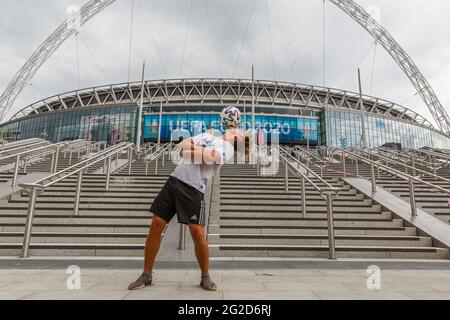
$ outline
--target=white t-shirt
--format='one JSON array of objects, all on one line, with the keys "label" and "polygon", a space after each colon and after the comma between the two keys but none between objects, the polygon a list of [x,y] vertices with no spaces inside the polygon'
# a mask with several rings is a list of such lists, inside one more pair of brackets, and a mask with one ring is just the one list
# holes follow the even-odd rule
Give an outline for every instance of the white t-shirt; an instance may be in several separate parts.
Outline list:
[{"label": "white t-shirt", "polygon": [[185,163],[184,160],[179,164],[171,175],[173,177],[193,187],[199,191],[205,194],[206,187],[211,180],[217,168],[224,164],[234,156],[234,147],[229,143],[219,137],[214,136],[208,133],[203,133],[192,138],[193,142],[198,146],[200,146],[208,150],[213,150],[221,154],[220,164],[199,164]]}]

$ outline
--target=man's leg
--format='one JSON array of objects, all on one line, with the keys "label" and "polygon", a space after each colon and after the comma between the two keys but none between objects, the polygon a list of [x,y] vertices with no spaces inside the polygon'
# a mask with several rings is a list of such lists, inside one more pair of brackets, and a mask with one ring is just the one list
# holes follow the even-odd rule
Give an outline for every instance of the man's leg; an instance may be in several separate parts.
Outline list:
[{"label": "man's leg", "polygon": [[208,243],[206,239],[205,231],[205,227],[201,225],[196,225],[192,224],[188,226],[195,246],[195,251],[198,262],[200,268],[202,273],[200,286],[204,289],[210,291],[217,291],[217,286],[211,279],[209,275],[209,252]]},{"label": "man's leg", "polygon": [[200,268],[203,276],[204,276],[209,274],[209,252],[208,243],[206,239],[205,231],[205,227],[201,225],[196,225],[192,224],[188,226],[195,246],[195,252],[198,262]]},{"label": "man's leg", "polygon": [[161,235],[165,228],[167,224],[165,220],[153,214],[153,217],[151,227],[146,241],[145,250],[145,257],[144,272],[151,273],[153,270],[154,263],[157,255],[160,248],[161,240]]},{"label": "man's leg", "polygon": [[130,284],[128,288],[130,290],[134,290],[141,289],[152,284],[152,272],[154,263],[158,252],[160,247],[161,239],[161,235],[167,223],[165,220],[155,215],[153,215],[151,227],[146,241],[145,250],[145,258],[144,271],[142,275],[135,281]]}]

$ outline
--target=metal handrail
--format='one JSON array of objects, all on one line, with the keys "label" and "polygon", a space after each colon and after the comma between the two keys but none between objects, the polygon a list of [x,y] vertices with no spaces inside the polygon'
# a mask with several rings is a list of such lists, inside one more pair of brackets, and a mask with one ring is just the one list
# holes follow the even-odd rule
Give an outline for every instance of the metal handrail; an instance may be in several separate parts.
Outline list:
[{"label": "metal handrail", "polygon": [[450,154],[437,152],[423,149],[411,149],[411,151],[421,154],[423,154],[438,157],[447,161],[450,161]]},{"label": "metal handrail", "polygon": [[[301,184],[302,194],[301,193],[302,213],[305,218],[306,216],[306,187],[305,182],[307,182],[324,197],[326,201],[327,213],[328,240],[329,246],[329,259],[336,259],[335,239],[334,228],[333,203],[333,199],[342,188],[338,188],[334,187],[313,171],[302,163],[287,151],[280,148],[281,152],[277,151],[276,148],[272,148],[271,152],[277,154],[277,152],[280,160],[284,163],[285,171],[285,191],[288,192],[289,188],[288,180],[289,174],[289,166],[295,175],[299,176],[301,180]],[[311,180],[310,176],[320,181],[326,187],[321,187]]]},{"label": "metal handrail", "polygon": [[[311,165],[316,167],[320,169],[320,176],[323,177],[323,170],[329,163],[329,161],[323,158],[322,158],[301,146],[296,146],[292,148],[289,148],[290,151],[299,156],[303,158],[306,162],[308,167],[312,166]],[[307,157],[310,157],[316,160],[316,162],[311,162],[311,159]]]},{"label": "metal handrail", "polygon": [[68,152],[69,153],[70,151],[69,161],[69,165],[73,164],[72,163],[73,152],[74,153],[78,153],[78,157],[80,157],[82,152],[86,152],[87,155],[88,151],[87,149],[90,144],[92,144],[88,141],[84,140],[79,142],[72,144],[74,145],[70,148],[67,148],[64,152],[64,158],[66,158]]},{"label": "metal handrail", "polygon": [[51,143],[50,141],[39,138],[33,138],[29,139],[12,142],[2,141],[2,148],[0,152],[5,152],[10,150],[14,148],[18,148],[27,146],[28,145],[42,143],[46,143],[50,144]]},{"label": "metal handrail", "polygon": [[422,161],[427,161],[433,168],[434,173],[436,174],[438,167],[437,169],[438,164],[440,169],[444,167],[448,167],[450,164],[450,154],[447,153],[446,150],[438,150],[438,153],[434,148],[433,151],[421,149],[414,149],[409,151],[413,154],[417,153],[419,157],[423,157],[426,159]]},{"label": "metal handrail", "polygon": [[[51,150],[46,154],[53,154],[50,170],[50,172],[55,172],[57,167],[58,157],[61,147],[65,146],[70,145],[70,142],[61,142],[58,143],[40,147],[34,149],[28,150],[11,155],[0,158],[0,161],[7,160],[5,159],[15,158],[15,164],[13,177],[12,184],[13,188],[17,186],[17,182],[20,164],[21,157],[29,155],[36,152],[36,153],[44,150],[45,154],[49,148]],[[23,165],[26,166],[26,163]]]},{"label": "metal handrail", "polygon": [[[39,180],[33,183],[21,184],[26,186],[46,188],[51,186],[56,183],[72,175],[81,171],[88,169],[93,165],[99,162],[104,160],[106,154],[106,158],[117,153],[119,149],[121,151],[134,144],[127,142],[123,142],[111,147],[99,153],[95,157],[88,159],[84,160],[70,167],[66,168],[61,171]],[[51,182],[45,183],[48,179]],[[56,177],[56,180],[51,180]]]},{"label": "metal handrail", "polygon": [[19,185],[29,193],[29,200],[25,230],[22,251],[22,257],[25,258],[29,256],[29,249],[36,202],[38,194],[47,188],[72,176],[78,173],[74,210],[74,215],[78,215],[81,195],[81,189],[83,173],[94,165],[107,159],[107,173],[105,190],[108,191],[110,178],[112,157],[116,154],[126,149],[130,149],[134,147],[134,144],[128,142],[124,142],[111,147],[101,152],[93,158],[85,160],[48,177],[39,180],[33,183],[24,183]]},{"label": "metal handrail", "polygon": [[8,149],[1,152],[0,155],[0,160],[3,160],[9,157],[14,157],[16,154],[25,152],[32,148],[36,149],[40,146],[48,146],[52,144],[53,143],[42,141],[40,142],[35,142],[25,145]]},{"label": "metal handrail", "polygon": [[[342,160],[343,164],[347,155],[348,158],[353,158],[358,160],[369,165],[371,169],[371,174],[372,192],[376,193],[376,188],[375,167],[379,168],[384,171],[391,174],[395,175],[400,178],[409,182],[410,194],[411,215],[417,216],[417,209],[415,201],[415,189],[414,182],[427,185],[428,186],[435,190],[442,192],[446,194],[450,194],[450,190],[435,185],[427,181],[423,180],[419,178],[400,171],[389,166],[376,161],[371,160],[359,155],[352,152],[335,147],[329,147],[328,149],[332,151],[338,151],[343,159]],[[437,178],[444,179],[448,181],[448,179],[443,178],[436,176]],[[430,175],[432,174],[426,173]]]},{"label": "metal handrail", "polygon": [[360,152],[368,155],[372,155],[377,157],[381,160],[393,163],[402,167],[405,169],[405,173],[401,173],[408,175],[406,171],[409,169],[412,171],[414,176],[417,171],[423,175],[426,175],[431,177],[435,179],[435,180],[439,180],[444,181],[450,183],[450,179],[445,178],[418,168],[414,166],[410,166],[404,163],[388,158],[386,158],[377,154],[371,153],[364,150],[354,149]]},{"label": "metal handrail", "polygon": [[[320,192],[326,192],[331,191],[336,192],[341,191],[341,188],[334,187],[321,177],[314,171],[309,168],[300,161],[286,151],[287,150],[279,149],[283,151],[279,153],[280,158],[292,168],[297,171],[299,171],[303,178],[311,184],[313,188]],[[318,180],[327,187],[321,187],[308,178],[311,176]],[[294,165],[294,164],[301,167],[299,168]]]},{"label": "metal handrail", "polygon": [[414,153],[409,153],[409,155],[407,155],[403,153],[397,152],[387,149],[381,148],[377,148],[379,149],[374,149],[373,148],[372,153],[380,153],[384,156],[388,158],[396,157],[400,160],[406,161],[406,163],[410,163],[414,167],[418,164],[423,167],[432,170],[436,171],[436,164],[433,164],[422,159],[415,157]]},{"label": "metal handrail", "polygon": [[[166,165],[165,164],[165,155],[170,149],[171,151],[173,147],[173,143],[166,143],[168,144],[160,145],[156,145],[156,149],[153,153],[146,155],[145,164],[145,175],[148,175],[149,164],[154,161],[156,161],[155,164],[155,174],[158,174],[158,167],[159,159],[162,158],[162,166]],[[130,172],[131,168],[129,168]]]}]

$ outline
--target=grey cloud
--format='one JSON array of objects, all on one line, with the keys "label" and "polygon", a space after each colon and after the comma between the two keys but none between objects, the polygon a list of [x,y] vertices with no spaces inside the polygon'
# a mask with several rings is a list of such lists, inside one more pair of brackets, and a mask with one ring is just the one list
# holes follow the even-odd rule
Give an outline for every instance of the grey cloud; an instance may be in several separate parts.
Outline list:
[{"label": "grey cloud", "polygon": [[[305,42],[291,77],[287,78],[292,63],[311,25],[314,15],[322,0],[257,0],[235,77],[249,78],[252,63],[256,68],[257,78],[293,81],[322,85],[322,16],[320,10],[309,38]],[[450,3],[446,0],[421,1],[357,0],[365,8],[375,5],[380,8],[382,22],[412,57],[434,88],[445,106],[450,106],[450,92],[446,89],[450,79],[450,39],[446,36],[450,31],[446,12],[450,12]],[[193,0],[193,9],[186,47],[182,77],[230,77],[234,69],[253,0]],[[135,0],[135,14],[132,51],[131,80],[139,80],[143,60],[147,61],[147,79],[179,78],[190,0]],[[73,4],[81,6],[85,0],[2,0],[2,15],[0,19],[0,90],[4,88],[32,52],[66,17],[66,8]],[[127,81],[131,0],[115,3],[83,27],[80,33],[89,50],[79,41],[81,81],[82,87]],[[326,52],[327,86],[341,87],[373,40],[361,27],[331,4],[327,2],[327,48]],[[75,38],[70,38],[42,68],[15,104],[14,111],[40,98],[77,88]],[[378,48],[372,95],[401,103],[414,94],[414,87],[382,48]],[[370,90],[373,51],[361,64],[364,92],[368,94]],[[406,104],[430,119],[430,114],[418,97],[408,100]],[[357,91],[356,73],[342,89]],[[155,38],[159,57],[144,19],[144,14]],[[270,32],[267,19],[266,2],[269,6]],[[205,2],[208,8],[209,23],[205,9]],[[272,68],[272,55],[275,69]],[[164,67],[159,64],[162,59]]]}]

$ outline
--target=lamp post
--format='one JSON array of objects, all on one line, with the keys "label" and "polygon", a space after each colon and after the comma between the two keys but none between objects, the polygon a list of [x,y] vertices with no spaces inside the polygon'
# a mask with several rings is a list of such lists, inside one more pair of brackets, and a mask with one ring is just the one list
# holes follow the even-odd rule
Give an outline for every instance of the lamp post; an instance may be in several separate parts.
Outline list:
[{"label": "lamp post", "polygon": [[145,62],[143,63],[142,80],[142,84],[140,97],[140,101],[138,111],[138,118],[136,138],[136,146],[137,152],[141,152],[141,147],[142,127],[142,117],[143,109],[144,89],[145,85],[144,81],[145,73]]}]

